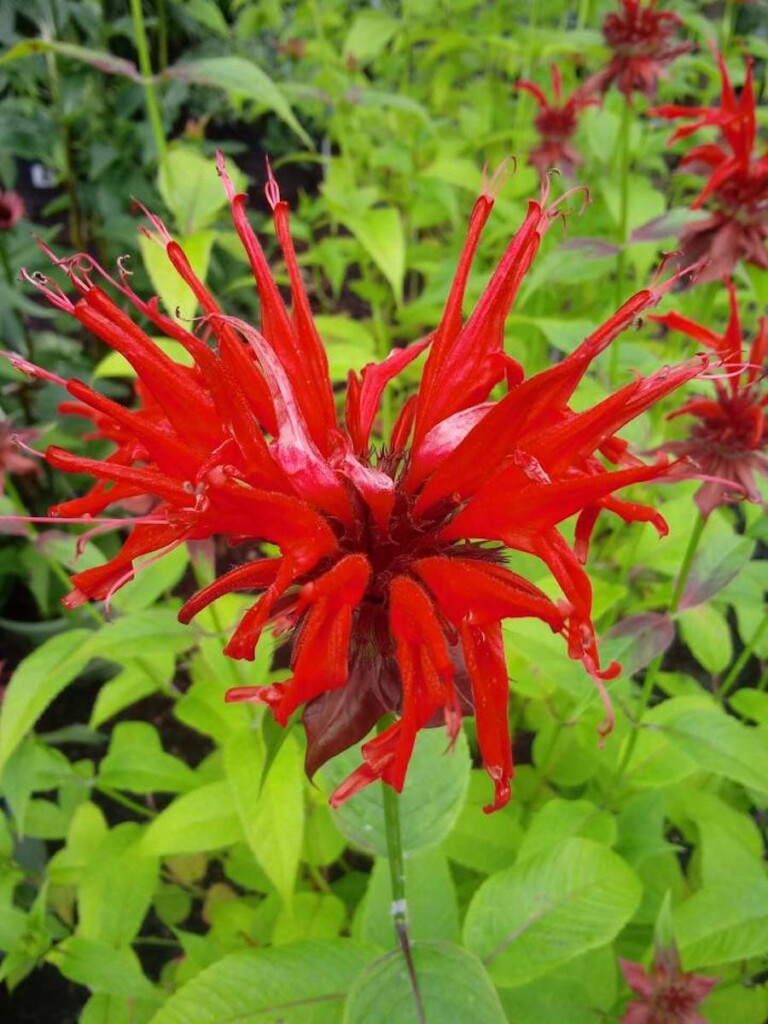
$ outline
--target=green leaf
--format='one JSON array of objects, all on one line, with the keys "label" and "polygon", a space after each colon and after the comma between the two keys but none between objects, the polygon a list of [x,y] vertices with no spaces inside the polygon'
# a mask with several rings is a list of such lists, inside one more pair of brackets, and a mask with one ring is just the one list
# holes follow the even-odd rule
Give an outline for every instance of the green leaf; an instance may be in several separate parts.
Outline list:
[{"label": "green leaf", "polygon": [[[455,888],[446,857],[438,851],[431,850],[405,859],[405,886],[410,937],[417,941],[447,940],[456,943],[459,939],[459,915]],[[392,919],[392,894],[389,862],[384,858],[376,858],[365,896],[358,908],[355,924],[355,936],[385,948],[394,946],[397,942]]]},{"label": "green leaf", "polygon": [[696,659],[705,670],[713,674],[723,672],[730,665],[733,655],[731,632],[727,622],[722,614],[711,605],[699,604],[681,613],[678,620],[682,637]]},{"label": "green leaf", "polygon": [[[453,750],[447,752],[445,734],[440,728],[421,731],[417,737],[404,788],[399,800],[403,846],[406,854],[437,845],[451,830],[460,812],[466,793],[470,767],[467,744],[464,735],[460,734]],[[333,812],[336,823],[350,842],[362,849],[384,857],[387,853],[381,784],[373,784],[351,798]],[[329,790],[333,790],[359,765],[360,756],[356,749],[350,749],[332,760],[319,773]]]},{"label": "green leaf", "polygon": [[[188,145],[176,144],[169,151],[159,170],[158,187],[164,202],[173,215],[177,231],[186,238],[213,223],[228,201],[212,160]],[[234,164],[230,164],[228,171],[237,192],[244,191],[246,184],[245,178]]]},{"label": "green leaf", "polygon": [[[148,273],[153,287],[159,296],[169,316],[176,318],[177,312],[185,321],[195,316],[198,309],[197,300],[188,286],[173,267],[164,249],[148,236],[140,235],[139,242],[143,262]],[[202,230],[181,239],[182,247],[196,275],[204,282],[207,276],[211,250],[216,237],[215,232],[208,230]]]},{"label": "green leaf", "polygon": [[172,682],[175,669],[175,657],[169,652],[126,661],[122,670],[100,688],[92,709],[89,726],[95,729],[127,707],[160,690]]},{"label": "green leaf", "polygon": [[750,879],[746,880],[733,876],[726,882],[706,886],[677,907],[674,916],[675,930],[684,966],[687,970],[697,970],[705,967],[763,955],[768,947],[768,881]]},{"label": "green leaf", "polygon": [[405,239],[401,215],[399,211],[391,207],[381,208],[378,207],[354,212],[348,210],[339,212],[340,219],[352,232],[389,283],[398,303],[402,300],[402,290],[405,271]]},{"label": "green leaf", "polygon": [[277,1024],[340,1024],[343,1001],[350,985],[371,958],[371,951],[347,939],[310,942],[225,956],[201,972],[170,998],[151,1020],[149,1024]]},{"label": "green leaf", "polygon": [[272,939],[273,945],[284,945],[302,940],[321,939],[332,939],[338,937],[344,925],[346,914],[346,907],[342,900],[331,894],[302,892],[294,896],[290,904],[282,907],[276,919]]},{"label": "green leaf", "polygon": [[516,1024],[541,1024],[545,1022],[556,1022],[564,1024],[604,1024],[611,1019],[610,1011],[616,999],[616,984],[617,964],[612,946],[608,945],[577,958],[547,976],[545,983],[538,979],[526,985],[500,989],[500,998],[510,1020]]},{"label": "green leaf", "polygon": [[[504,1024],[506,1019],[494,987],[482,965],[472,956],[458,947],[441,943],[415,943],[412,948],[414,966],[426,1020],[433,1024]],[[397,950],[374,962],[355,981],[350,991],[344,1010],[343,1024],[418,1024],[419,1019],[411,983],[402,952]]]},{"label": "green leaf", "polygon": [[88,802],[77,807],[70,824],[65,847],[54,854],[48,864],[47,874],[51,884],[64,885],[78,885],[85,876],[86,870],[108,830],[106,822],[101,811],[95,804]]},{"label": "green leaf", "polygon": [[275,886],[284,902],[289,903],[292,897],[303,842],[304,778],[298,746],[293,736],[287,736],[268,772],[264,784],[260,785],[266,759],[266,751],[262,736],[253,730],[234,732],[224,747],[225,769],[245,836],[259,864]]},{"label": "green leaf", "polygon": [[370,9],[356,14],[345,40],[343,48],[343,56],[345,60],[354,59],[358,65],[367,64],[382,52],[401,26],[401,22],[380,10]]},{"label": "green leaf", "polygon": [[260,106],[271,110],[286,123],[309,148],[313,148],[312,141],[295,116],[288,101],[275,83],[258,65],[239,55],[207,58],[175,64],[164,72],[165,76],[191,83],[223,89],[229,97],[236,101],[242,99],[254,101]]},{"label": "green leaf", "polygon": [[175,799],[171,805],[159,814],[149,826],[142,842],[142,849],[144,853],[161,855],[197,852],[220,849],[242,840],[243,836],[241,822],[236,810],[229,783],[224,780],[206,784]]},{"label": "green leaf", "polygon": [[467,799],[454,827],[443,843],[441,848],[452,861],[484,874],[489,874],[511,865],[522,838],[523,830],[519,822],[520,810],[514,801],[504,809],[492,814],[484,814],[482,808],[489,803],[489,777],[484,770],[472,770],[470,777]]},{"label": "green leaf", "polygon": [[590,838],[610,846],[616,841],[617,829],[615,818],[609,812],[601,810],[588,800],[568,800],[556,798],[548,802],[535,816],[526,833],[517,855],[517,864],[532,856],[540,856],[566,839],[576,837]]},{"label": "green leaf", "polygon": [[147,722],[122,722],[117,724],[112,734],[109,751],[99,767],[99,783],[104,786],[136,793],[169,792],[185,792],[197,786],[196,774],[181,761],[163,750],[157,730]]},{"label": "green leaf", "polygon": [[654,710],[653,723],[655,727],[661,727],[672,745],[704,770],[720,775],[763,793],[768,792],[768,751],[763,734],[757,729],[747,726],[725,713],[715,705],[703,706],[697,698],[678,698],[665,702]]},{"label": "green leaf", "polygon": [[182,653],[194,646],[196,639],[195,631],[179,623],[175,612],[165,608],[152,608],[124,616],[101,627],[93,636],[91,647],[92,654],[118,663],[139,656],[150,656],[160,653]]},{"label": "green leaf", "polygon": [[158,878],[158,863],[155,857],[147,855],[141,846],[141,828],[133,823],[123,823],[107,833],[93,852],[78,888],[78,935],[83,938],[107,942],[113,945],[127,945],[135,938],[149,909]]},{"label": "green leaf", "polygon": [[162,558],[147,565],[116,593],[112,599],[111,607],[122,615],[138,612],[153,607],[158,599],[171,591],[182,578],[189,564],[188,548],[184,544],[166,553]]},{"label": "green leaf", "polygon": [[129,998],[145,998],[154,996],[154,989],[142,972],[138,957],[130,948],[115,949],[107,943],[76,937],[66,939],[50,952],[46,959],[54,964],[65,978],[88,987],[94,992]]},{"label": "green leaf", "polygon": [[115,56],[109,52],[90,49],[69,43],[42,39],[28,39],[18,43],[0,57],[0,65],[31,55],[46,52],[52,52],[69,59],[92,66],[108,74],[117,74],[141,83],[142,78],[137,68],[132,62]]},{"label": "green leaf", "polygon": [[37,720],[52,702],[85,667],[90,659],[94,633],[88,630],[76,629],[53,637],[41,645],[19,665],[8,685],[0,713],[0,771]]},{"label": "green leaf", "polygon": [[621,858],[592,839],[568,839],[546,854],[527,860],[489,878],[475,894],[466,917],[464,933],[467,947],[484,960],[497,984],[511,986],[523,984],[591,949],[597,948],[613,939],[637,909],[642,891],[638,879]]}]

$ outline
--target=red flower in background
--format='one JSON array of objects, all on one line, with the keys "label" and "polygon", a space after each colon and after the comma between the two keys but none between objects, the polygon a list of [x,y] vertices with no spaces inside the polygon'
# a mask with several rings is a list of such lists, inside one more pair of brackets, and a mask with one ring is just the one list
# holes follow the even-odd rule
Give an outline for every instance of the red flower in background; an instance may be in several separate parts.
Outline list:
[{"label": "red flower in background", "polygon": [[534,125],[542,140],[529,153],[529,163],[543,174],[555,166],[568,176],[572,175],[575,167],[583,163],[583,158],[569,141],[578,127],[578,112],[587,106],[599,103],[596,99],[587,97],[578,89],[564,102],[562,95],[562,79],[558,66],[551,64],[551,74],[553,103],[550,103],[540,86],[530,80],[519,80],[515,88],[531,93],[541,109],[534,121]]},{"label": "red flower in background", "polygon": [[13,191],[5,191],[0,188],[0,231],[11,230],[24,216],[26,211],[24,202],[20,195]]},{"label": "red flower in background", "polygon": [[717,127],[720,133],[719,141],[696,145],[681,160],[681,165],[710,176],[692,205],[693,210],[706,207],[711,216],[686,226],[680,240],[683,261],[708,261],[698,279],[702,281],[716,280],[732,272],[739,258],[768,269],[768,149],[760,156],[754,156],[756,137],[756,112],[751,61],[748,61],[744,87],[737,98],[722,55],[717,53],[721,79],[720,107],[685,107],[674,105],[660,107],[650,112],[667,119],[692,118],[693,122],[675,130],[669,140],[670,144],[687,137],[705,127]]},{"label": "red flower in background", "polygon": [[[156,503],[149,514],[138,518],[121,551],[109,563],[75,574],[67,605],[106,598],[134,575],[138,557],[161,554],[188,540],[217,536],[276,544],[281,554],[239,564],[188,600],[179,616],[185,622],[223,594],[239,590],[259,593],[226,645],[230,657],[250,659],[266,625],[292,643],[292,677],[286,683],[230,690],[227,698],[267,704],[282,724],[303,704],[310,771],[364,737],[385,714],[395,712],[397,720],[363,746],[363,765],[332,795],[335,804],[378,778],[401,789],[418,730],[441,721],[454,739],[464,710],[474,710],[483,762],[495,785],[494,810],[509,800],[512,768],[507,712],[509,690],[501,628],[505,617],[536,617],[565,636],[569,656],[580,659],[601,687],[620,667],[600,669],[591,612],[591,584],[582,566],[593,527],[601,510],[667,529],[654,509],[614,498],[615,490],[665,473],[665,457],[648,466],[631,456],[614,432],[699,371],[699,361],[636,379],[592,408],[577,414],[568,402],[592,362],[640,312],[655,304],[672,282],[637,293],[559,364],[525,380],[522,366],[504,353],[504,323],[520,284],[560,203],[533,202],[470,317],[461,316],[465,288],[480,235],[493,207],[493,181],[476,202],[454,282],[438,330],[420,342],[349,375],[343,429],[338,423],[325,353],[313,321],[290,235],[288,210],[271,175],[266,189],[291,283],[292,311],[288,312],[244,211],[245,195],[236,195],[220,157],[219,166],[237,230],[253,269],[262,311],[260,329],[222,312],[158,217],[149,217],[170,262],[198,298],[213,346],[132,292],[124,268],[116,281],[86,255],[60,262],[80,296],[75,302],[45,277],[28,278],[58,307],[127,358],[139,376],[142,406],[132,412],[75,380],[60,382],[116,447],[106,458],[88,458],[50,446],[45,457],[56,468],[92,476],[97,482],[87,495],[51,508],[53,517],[93,517],[113,504],[149,494]],[[384,387],[424,351],[427,355],[418,392],[405,401],[389,437],[381,444],[371,440]],[[502,545],[537,556],[547,565],[565,596],[557,603],[506,567]],[[174,363],[95,281],[96,274],[146,318],[153,330],[179,342],[193,358],[189,369]],[[558,531],[559,523],[577,514],[575,546]],[[507,385],[503,398],[488,397],[498,385]],[[17,359],[26,372],[47,374]]]},{"label": "red flower in background", "polygon": [[691,44],[678,42],[675,34],[681,23],[680,17],[672,11],[659,11],[655,0],[651,0],[645,5],[638,0],[621,0],[621,9],[608,13],[603,24],[603,35],[613,54],[605,68],[592,75],[583,85],[582,90],[585,94],[605,93],[613,82],[628,99],[636,91],[651,97],[655,95],[658,78],[664,76],[668,65],[676,58],[692,49]]},{"label": "red flower in background", "polygon": [[766,369],[764,365],[768,348],[768,320],[761,316],[757,333],[745,358],[744,345],[736,292],[732,282],[726,280],[730,301],[730,318],[724,334],[720,334],[675,312],[651,318],[687,335],[720,356],[726,379],[713,381],[716,395],[712,398],[696,397],[689,400],[669,418],[691,415],[697,420],[686,440],[666,443],[664,449],[692,460],[707,478],[695,497],[702,515],[708,516],[718,505],[744,497],[753,502],[761,501],[754,477],[755,471],[768,477],[768,434],[766,430],[765,409],[768,404],[768,392],[765,387]]},{"label": "red flower in background", "polygon": [[707,1020],[695,1010],[712,989],[719,979],[681,971],[677,952],[667,951],[656,954],[651,972],[647,972],[641,964],[625,960],[619,961],[625,980],[637,997],[632,1000],[622,1018],[621,1024],[707,1024]]},{"label": "red flower in background", "polygon": [[37,461],[23,454],[20,448],[19,441],[23,445],[28,445],[40,436],[40,430],[33,428],[18,428],[10,420],[0,420],[0,494],[3,490],[5,473],[21,476],[40,473],[40,467]]}]

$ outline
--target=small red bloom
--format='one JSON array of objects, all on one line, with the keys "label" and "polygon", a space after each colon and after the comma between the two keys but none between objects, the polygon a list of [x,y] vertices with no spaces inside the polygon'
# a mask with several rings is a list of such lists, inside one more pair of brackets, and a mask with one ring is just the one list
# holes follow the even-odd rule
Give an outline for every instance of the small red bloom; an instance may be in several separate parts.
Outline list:
[{"label": "small red bloom", "polygon": [[689,400],[669,418],[691,415],[697,420],[686,440],[666,443],[664,449],[692,460],[706,479],[696,496],[696,502],[703,515],[708,516],[718,505],[744,497],[753,502],[761,501],[754,479],[755,472],[768,476],[768,432],[766,428],[765,409],[768,404],[768,392],[765,387],[765,361],[768,348],[768,319],[760,317],[758,330],[745,361],[744,344],[735,287],[730,280],[726,280],[730,301],[730,320],[722,335],[675,312],[651,318],[687,335],[716,353],[722,361],[725,380],[714,380],[715,398],[696,397]]},{"label": "small red bloom", "polygon": [[533,123],[542,141],[529,153],[529,163],[543,174],[555,166],[567,176],[572,176],[575,167],[583,163],[583,158],[569,141],[578,127],[578,112],[585,107],[597,103],[597,99],[590,99],[577,90],[564,103],[562,95],[562,79],[558,66],[552,63],[551,72],[553,102],[551,104],[540,86],[530,80],[520,80],[515,88],[531,93],[541,109]]},{"label": "small red bloom", "polygon": [[622,1018],[621,1024],[707,1024],[706,1019],[695,1010],[712,990],[718,979],[681,971],[677,953],[673,950],[657,953],[651,971],[647,972],[641,964],[625,960],[619,961],[625,980],[637,997],[632,1000]]},{"label": "small red bloom", "polygon": [[[667,472],[666,457],[649,466],[630,456],[615,431],[700,371],[700,360],[636,379],[586,412],[571,410],[570,399],[594,359],[644,310],[654,305],[673,282],[640,291],[559,363],[526,380],[521,366],[504,352],[504,324],[514,298],[560,203],[533,202],[470,317],[461,315],[465,288],[480,235],[492,209],[495,178],[475,203],[459,265],[440,324],[429,337],[349,376],[343,427],[338,422],[326,355],[315,327],[289,230],[289,212],[270,173],[266,190],[290,280],[293,309],[289,313],[220,157],[219,170],[231,204],[234,225],[251,263],[262,308],[260,329],[222,312],[158,217],[150,217],[156,239],[203,308],[206,341],[132,292],[123,266],[116,281],[86,255],[60,262],[80,296],[76,301],[38,274],[27,279],[133,364],[141,383],[142,407],[132,412],[77,381],[61,382],[116,447],[106,458],[88,458],[51,446],[45,456],[55,468],[90,475],[98,481],[88,494],[50,509],[53,516],[94,516],[113,504],[149,494],[155,507],[137,521],[121,551],[109,563],[77,573],[67,604],[108,597],[134,574],[136,558],[210,536],[276,545],[281,555],[238,564],[190,599],[179,614],[184,623],[228,591],[259,593],[226,645],[230,657],[251,659],[265,626],[290,641],[292,676],[286,683],[230,690],[228,700],[266,703],[283,725],[303,705],[310,773],[330,757],[364,738],[384,714],[396,713],[396,721],[362,747],[364,763],[331,797],[334,805],[378,778],[401,790],[417,732],[442,720],[453,739],[465,711],[474,711],[483,761],[496,787],[492,810],[508,802],[512,767],[507,711],[509,690],[501,627],[504,618],[537,617],[565,636],[569,655],[581,660],[604,694],[603,679],[616,676],[618,664],[601,670],[591,616],[592,586],[582,566],[597,517],[604,508],[629,521],[651,521],[662,534],[667,527],[654,509],[616,499],[614,491]],[[423,352],[427,354],[418,392],[404,402],[388,439],[371,442],[384,387]],[[558,603],[506,567],[503,546],[537,556],[548,566],[564,595]],[[190,369],[175,364],[95,281],[96,274],[162,333],[182,344],[193,359]],[[578,515],[573,548],[557,526]],[[507,392],[495,402],[488,396],[500,384]]]},{"label": "small red bloom", "polygon": [[605,93],[613,82],[628,99],[636,91],[650,97],[655,96],[658,78],[665,75],[667,67],[676,57],[691,50],[691,44],[678,42],[675,37],[682,20],[674,11],[657,11],[657,0],[651,0],[645,5],[638,0],[621,0],[621,10],[610,12],[603,22],[603,35],[613,54],[605,68],[592,75],[581,89],[587,94]]},{"label": "small red bloom", "polygon": [[23,200],[19,194],[13,191],[5,191],[0,188],[0,231],[10,230],[20,221],[25,214],[25,205]]},{"label": "small red bloom", "polygon": [[763,268],[768,268],[768,147],[759,157],[754,154],[756,139],[756,106],[751,62],[748,61],[744,87],[737,98],[722,55],[717,53],[721,79],[721,98],[719,107],[701,107],[663,106],[649,112],[670,120],[684,118],[693,119],[691,123],[676,129],[670,137],[669,143],[685,138],[705,127],[717,127],[720,133],[719,141],[696,145],[681,159],[681,165],[709,175],[705,186],[691,205],[693,209],[706,207],[711,216],[686,226],[681,236],[681,260],[707,263],[699,277],[700,281],[716,280],[731,272],[740,258]]}]

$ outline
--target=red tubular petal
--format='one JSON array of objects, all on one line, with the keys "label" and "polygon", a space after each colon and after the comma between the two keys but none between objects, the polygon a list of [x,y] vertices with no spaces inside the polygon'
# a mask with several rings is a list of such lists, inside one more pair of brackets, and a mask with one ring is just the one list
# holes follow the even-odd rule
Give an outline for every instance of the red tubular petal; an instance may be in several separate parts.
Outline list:
[{"label": "red tubular petal", "polygon": [[493,803],[484,807],[485,814],[505,807],[511,796],[510,780],[514,773],[508,719],[509,685],[501,628],[498,622],[481,627],[463,623],[460,630],[463,652],[472,687],[478,740],[484,765],[495,785],[495,798]]},{"label": "red tubular petal", "polygon": [[187,624],[201,611],[218,598],[226,594],[242,590],[260,590],[274,583],[282,562],[281,558],[272,558],[245,563],[230,570],[199,591],[186,602],[178,613],[179,622]]},{"label": "red tubular petal", "polygon": [[51,466],[72,473],[84,473],[99,479],[122,482],[134,485],[143,493],[155,495],[172,503],[186,506],[191,503],[191,498],[180,483],[175,482],[159,471],[121,466],[107,461],[102,461],[75,455],[55,446],[49,446],[45,457]]},{"label": "red tubular petal", "polygon": [[490,211],[490,199],[481,207],[482,196],[472,214],[478,225],[471,223],[466,266],[463,257],[445,313],[425,366],[419,396],[414,437],[415,452],[428,431],[437,423],[454,413],[484,400],[500,376],[498,363],[491,357],[503,348],[503,325],[520,284],[538,248],[543,212],[539,203],[530,202],[526,218],[509,245],[480,300],[464,327],[458,331],[464,282],[482,227]]},{"label": "red tubular petal", "polygon": [[434,336],[430,335],[406,348],[393,349],[381,363],[369,363],[362,369],[362,382],[351,371],[347,396],[346,420],[355,453],[360,454],[364,453],[368,447],[373,423],[379,408],[381,397],[387,384],[420,355],[431,343]]},{"label": "red tubular petal", "polygon": [[435,556],[414,561],[412,568],[428,587],[441,611],[454,625],[459,626],[464,621],[479,625],[495,622],[505,618],[534,616],[541,619],[557,631],[564,625],[562,613],[546,595],[532,584],[503,567],[487,564],[474,559]]}]

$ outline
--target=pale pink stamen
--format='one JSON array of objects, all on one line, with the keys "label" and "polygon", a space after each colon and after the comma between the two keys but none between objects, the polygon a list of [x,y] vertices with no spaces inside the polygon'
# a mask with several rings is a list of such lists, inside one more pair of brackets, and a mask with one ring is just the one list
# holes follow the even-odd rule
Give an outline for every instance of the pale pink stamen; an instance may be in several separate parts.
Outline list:
[{"label": "pale pink stamen", "polygon": [[234,186],[232,181],[226,170],[226,164],[223,152],[219,148],[216,151],[216,162],[217,172],[222,182],[227,198],[230,203],[234,201],[236,194]]},{"label": "pale pink stamen", "polygon": [[67,381],[54,373],[32,363],[17,353],[5,350],[0,350],[0,355],[8,360],[14,368],[31,377],[46,380],[66,388]]},{"label": "pale pink stamen", "polygon": [[517,169],[517,160],[512,156],[507,156],[502,161],[489,178],[488,175],[488,166],[486,162],[483,166],[481,184],[481,195],[492,201],[496,198],[507,179],[510,173],[509,168],[512,164],[511,174],[515,174]]},{"label": "pale pink stamen", "polygon": [[132,197],[132,200],[152,224],[154,231],[142,226],[139,229],[141,233],[155,242],[165,249],[172,240],[170,233],[161,218],[150,212],[146,206],[140,201]]},{"label": "pale pink stamen", "polygon": [[11,440],[16,446],[24,451],[31,456],[37,458],[44,459],[45,457],[44,453],[37,450],[26,444],[19,434],[11,434]]},{"label": "pale pink stamen", "polygon": [[266,160],[266,164],[268,180],[264,190],[267,201],[273,211],[281,201],[279,187],[271,168],[269,157],[267,155]]},{"label": "pale pink stamen", "polygon": [[69,298],[57,284],[39,272],[29,273],[23,266],[20,270],[20,277],[39,291],[44,294],[50,303],[60,310],[70,314],[74,312],[74,305]]}]

